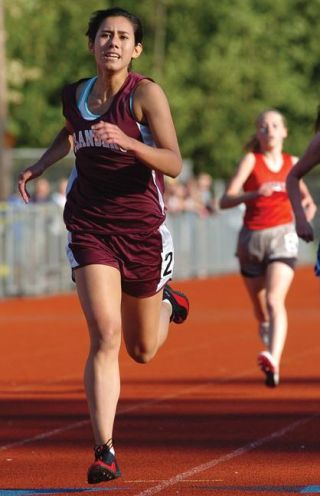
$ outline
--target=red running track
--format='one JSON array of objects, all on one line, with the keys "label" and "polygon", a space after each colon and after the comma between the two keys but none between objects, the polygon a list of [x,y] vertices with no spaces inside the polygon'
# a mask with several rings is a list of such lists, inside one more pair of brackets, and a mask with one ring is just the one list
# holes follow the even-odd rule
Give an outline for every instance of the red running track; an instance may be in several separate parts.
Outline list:
[{"label": "red running track", "polygon": [[313,275],[312,267],[299,267],[288,298],[289,333],[284,355],[279,389],[269,389],[264,386],[263,377],[256,365],[256,357],[261,348],[249,301],[239,276],[231,275],[203,280],[178,281],[173,286],[188,293],[191,303],[190,319],[182,326],[172,325],[168,341],[153,362],[147,365],[138,365],[131,360],[123,349],[121,355],[122,389],[115,429],[116,453],[124,475],[121,479],[96,486],[86,485],[86,470],[92,459],[92,439],[82,382],[82,373],[88,342],[85,324],[75,294],[45,298],[6,300],[0,303],[1,340],[2,350],[0,371],[0,496],[24,496],[47,494],[86,494],[92,491],[133,496],[170,495],[194,496],[215,495],[241,496],[256,495],[320,494],[320,387],[320,332],[319,281]]}]

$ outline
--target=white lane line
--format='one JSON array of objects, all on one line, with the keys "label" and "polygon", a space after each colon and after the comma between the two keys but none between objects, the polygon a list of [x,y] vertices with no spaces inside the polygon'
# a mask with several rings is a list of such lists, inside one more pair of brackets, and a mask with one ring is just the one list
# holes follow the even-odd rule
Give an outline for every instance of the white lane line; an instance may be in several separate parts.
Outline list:
[{"label": "white lane line", "polygon": [[320,415],[319,413],[317,413],[294,422],[281,429],[261,438],[218,458],[213,459],[203,464],[194,467],[171,478],[166,480],[155,486],[138,493],[134,496],[152,496],[161,492],[165,489],[173,486],[182,481],[199,473],[212,468],[221,463],[226,462],[240,456],[244,455],[253,450],[275,439],[279,438],[314,419]]},{"label": "white lane line", "polygon": [[[257,368],[253,367],[239,373],[231,375],[213,379],[197,385],[183,389],[178,392],[149,400],[129,406],[117,409],[117,415],[125,414],[134,411],[150,406],[162,403],[169,400],[178,398],[187,394],[193,393],[207,387],[218,384],[224,384],[237,379],[245,377]],[[4,445],[0,446],[0,452],[34,442],[49,438],[67,431],[87,425],[90,423],[89,419],[72,423],[65,426],[41,433],[37,435]]]},{"label": "white lane line", "polygon": [[[237,379],[241,379],[256,370],[256,366],[239,373],[227,376],[214,378],[212,381],[207,381],[201,384],[198,384],[192,387],[183,389],[176,393],[147,401],[126,407],[120,408],[117,413],[119,415],[128,413],[132,411],[136,411],[142,408],[165,402],[165,401],[181,397],[181,396],[198,391],[204,388],[219,384],[224,384]],[[0,446],[0,452],[34,442],[49,438],[67,431],[81,427],[89,424],[89,419],[86,420],[75,422],[62,427],[41,433],[32,437],[23,439],[9,444]],[[305,350],[301,353],[296,354],[294,358],[297,358],[311,354],[314,354],[319,348],[309,350]],[[287,359],[286,362],[292,361]]]},{"label": "white lane line", "polygon": [[[156,398],[118,409],[117,414],[118,415],[124,414],[157,404],[162,403],[169,400],[178,398],[182,396],[212,385],[217,382],[216,378],[215,380],[207,382],[183,389],[176,393],[171,394]],[[0,446],[0,452],[3,451],[41,440],[46,439],[70,430],[89,424],[89,418],[88,420],[78,421],[59,428],[44,432],[29,438],[22,439],[15,442]],[[244,376],[253,371],[250,368],[249,371],[244,371],[239,374],[232,375],[228,377],[220,378],[219,383],[225,383]]]},{"label": "white lane line", "polygon": [[29,438],[25,438],[15,442],[5,445],[0,446],[0,452],[13,448],[22,446],[30,443],[49,438],[57,434],[58,435],[63,432],[77,428],[85,425],[89,423],[89,420],[84,420],[82,421],[76,422],[60,428],[52,429],[54,430],[44,432]]},{"label": "white lane line", "polygon": [[[44,432],[29,438],[25,438],[15,442],[5,445],[0,446],[0,452],[34,442],[52,437],[55,435],[58,435],[64,432],[84,426],[90,423],[89,419],[69,424],[59,428]],[[143,408],[164,402],[169,400],[174,399],[197,390],[201,387],[208,385],[209,384],[204,384],[200,386],[199,385],[189,388],[184,389],[177,393],[172,394],[139,403],[118,409],[117,415],[121,415],[130,412],[139,410]]]}]

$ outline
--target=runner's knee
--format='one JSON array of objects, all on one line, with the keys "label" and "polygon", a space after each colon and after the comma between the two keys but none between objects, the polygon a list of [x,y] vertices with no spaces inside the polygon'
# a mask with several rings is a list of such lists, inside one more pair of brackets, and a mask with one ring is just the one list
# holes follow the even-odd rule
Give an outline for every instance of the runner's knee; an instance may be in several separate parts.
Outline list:
[{"label": "runner's knee", "polygon": [[91,348],[94,352],[100,351],[104,352],[108,352],[114,350],[118,350],[120,346],[121,336],[121,326],[120,321],[106,322],[100,322],[97,320],[88,320],[88,326],[90,330]]},{"label": "runner's knee", "polygon": [[132,359],[138,363],[144,364],[149,362],[153,359],[155,355],[157,350],[156,346],[152,345],[147,345],[141,342],[137,343],[127,344],[127,349],[128,353]]},{"label": "runner's knee", "polygon": [[268,310],[269,310],[269,313],[273,314],[284,307],[284,302],[278,295],[274,293],[269,293],[266,298]]}]

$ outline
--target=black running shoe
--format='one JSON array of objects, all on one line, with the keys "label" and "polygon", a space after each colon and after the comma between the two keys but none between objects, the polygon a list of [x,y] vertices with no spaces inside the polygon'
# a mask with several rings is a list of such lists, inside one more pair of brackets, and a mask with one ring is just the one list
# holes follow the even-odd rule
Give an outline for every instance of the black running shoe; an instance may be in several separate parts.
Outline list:
[{"label": "black running shoe", "polygon": [[112,442],[109,441],[105,444],[94,448],[95,456],[95,460],[93,464],[89,467],[87,477],[89,484],[94,484],[98,483],[112,480],[117,478],[121,476],[121,472],[116,460],[115,455],[109,451],[112,446]]},{"label": "black running shoe", "polygon": [[185,294],[178,291],[173,290],[167,283],[163,290],[163,300],[167,300],[171,303],[172,309],[172,313],[170,318],[170,322],[172,321],[179,324],[185,321],[188,315],[189,311],[189,301]]}]

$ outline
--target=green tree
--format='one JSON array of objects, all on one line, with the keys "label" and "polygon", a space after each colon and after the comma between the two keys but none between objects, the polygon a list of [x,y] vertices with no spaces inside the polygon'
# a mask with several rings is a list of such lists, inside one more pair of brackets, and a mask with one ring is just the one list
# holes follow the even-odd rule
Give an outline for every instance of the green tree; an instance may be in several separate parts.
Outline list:
[{"label": "green tree", "polygon": [[[320,4],[320,0],[313,0],[307,3],[297,0],[280,0],[276,2],[269,0],[232,0],[228,2],[209,2],[200,9],[198,2],[174,2],[170,15],[170,35],[176,38],[168,48],[166,71],[164,77],[173,99],[177,124],[185,156],[191,156],[197,169],[207,169],[217,176],[228,176],[242,153],[242,147],[254,130],[254,119],[264,108],[275,107],[283,111],[288,120],[290,135],[286,146],[294,153],[299,154],[309,139],[319,95],[317,76],[319,72],[318,47],[314,36]],[[177,25],[183,26],[183,30],[174,30]]]},{"label": "green tree", "polygon": [[[226,2],[202,2],[198,0],[152,0],[137,3],[132,0],[122,0],[121,5],[142,17],[145,28],[145,54],[134,64],[134,69],[152,77],[162,85],[168,94],[176,125],[183,156],[192,159],[196,170],[207,170],[217,177],[228,177],[242,153],[242,147],[254,130],[254,121],[258,113],[267,108],[275,107],[284,112],[289,126],[288,151],[299,155],[311,137],[313,121],[319,99],[318,78],[320,74],[319,51],[316,34],[320,0],[230,0]],[[92,58],[88,53],[85,32],[91,11],[116,5],[114,1],[101,2],[97,0],[70,2],[63,0],[5,0],[9,70],[10,110],[10,127],[17,138],[17,146],[46,146],[63,123],[60,102],[61,87],[66,83],[92,74],[94,70]]]}]

